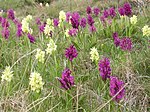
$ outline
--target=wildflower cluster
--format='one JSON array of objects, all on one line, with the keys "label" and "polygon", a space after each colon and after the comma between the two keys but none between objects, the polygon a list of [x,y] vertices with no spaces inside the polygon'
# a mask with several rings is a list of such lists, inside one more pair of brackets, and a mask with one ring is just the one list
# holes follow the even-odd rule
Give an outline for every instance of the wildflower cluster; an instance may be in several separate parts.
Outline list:
[{"label": "wildflower cluster", "polygon": [[40,74],[36,72],[32,72],[29,79],[30,80],[29,85],[31,86],[31,90],[34,91],[36,91],[38,94],[42,88],[43,90],[44,81],[43,83],[42,78]]},{"label": "wildflower cluster", "polygon": [[13,71],[11,71],[11,67],[9,66],[8,65],[2,73],[1,79],[3,80],[1,80],[2,82],[5,81],[10,82],[12,79],[13,75]]},{"label": "wildflower cluster", "polygon": [[16,24],[17,28],[17,32],[16,33],[17,37],[21,37],[23,34],[22,28],[22,24],[20,23],[18,23]]},{"label": "wildflower cluster", "polygon": [[[24,33],[26,33],[31,43],[34,43],[35,42],[35,38],[32,34],[33,32],[32,28],[29,27],[29,25],[32,20],[33,19],[31,15],[26,16],[22,21],[21,24],[22,24],[21,28]],[[21,31],[20,30],[20,32],[21,32]]]},{"label": "wildflower cluster", "polygon": [[97,16],[100,14],[100,9],[98,7],[94,7],[93,10],[89,5],[86,10],[86,11],[88,15],[94,13],[96,17]]},{"label": "wildflower cluster", "polygon": [[22,30],[23,32],[32,34],[33,32],[33,31],[29,26],[30,21],[31,23],[32,17],[31,15],[27,15],[29,16],[25,16],[27,17],[23,19],[21,23],[22,23]]},{"label": "wildflower cluster", "polygon": [[52,51],[56,51],[57,46],[54,42],[53,39],[50,39],[48,45],[47,43],[46,54],[50,54],[50,55],[54,52]]},{"label": "wildflower cluster", "polygon": [[31,43],[34,43],[35,41],[35,37],[29,33],[27,35]]},{"label": "wildflower cluster", "polygon": [[15,14],[13,10],[14,9],[9,9],[7,12],[7,17],[12,20],[16,19],[15,18]]},{"label": "wildflower cluster", "polygon": [[92,49],[91,47],[90,55],[91,55],[90,59],[93,61],[96,61],[96,63],[99,59],[99,55],[97,50],[94,46]]},{"label": "wildflower cluster", "polygon": [[124,15],[128,16],[132,14],[132,12],[131,5],[129,3],[125,3],[122,8],[121,6],[118,10],[121,16],[125,16]]},{"label": "wildflower cluster", "polygon": [[143,36],[150,36],[150,27],[147,25],[146,25],[142,28]]},{"label": "wildflower cluster", "polygon": [[111,70],[110,66],[110,62],[108,58],[104,58],[104,59],[99,61],[99,67],[100,75],[104,81],[105,80],[108,78],[110,78]]},{"label": "wildflower cluster", "polygon": [[2,28],[2,32],[1,30],[2,36],[6,39],[8,39],[10,35],[10,29],[9,31],[10,24],[6,18],[1,17],[0,20]]},{"label": "wildflower cluster", "polygon": [[[64,49],[63,59],[64,63],[66,69],[63,70],[61,78],[58,78],[62,89],[68,90],[72,88],[75,84],[76,75],[70,73],[75,72],[76,68],[78,69],[79,67],[74,66],[74,61],[78,56],[78,54],[83,54],[80,52],[90,51],[89,56],[85,56],[90,60],[91,58],[92,62],[96,62],[98,68],[99,74],[104,82],[109,81],[110,96],[117,102],[124,98],[125,94],[125,89],[124,87],[125,83],[117,77],[112,75],[112,71],[111,66],[110,59],[105,57],[99,61],[100,57],[98,50],[101,52],[101,48],[99,46],[99,35],[95,38],[95,34],[100,34],[98,30],[103,30],[102,35],[106,37],[111,35],[110,32],[115,30],[111,29],[113,26],[116,31],[118,25],[120,21],[114,25],[115,20],[118,16],[118,12],[121,17],[125,17],[130,18],[130,22],[129,27],[134,28],[137,22],[137,16],[135,15],[132,16],[132,9],[129,3],[125,3],[123,6],[116,9],[114,6],[104,10],[101,10],[97,7],[91,8],[89,5],[86,9],[87,16],[80,15],[80,12],[69,12],[65,13],[64,11],[60,11],[58,18],[49,18],[44,21],[42,21],[38,16],[35,20],[36,25],[39,30],[39,32],[36,39],[33,35],[34,33],[31,27],[33,20],[33,16],[29,15],[20,22],[15,16],[15,12],[11,9],[7,11],[7,18],[5,18],[0,16],[0,21],[2,28],[1,32],[3,37],[6,39],[8,39],[10,35],[10,29],[11,25],[8,21],[12,21],[16,28],[16,33],[17,37],[27,36],[29,40],[33,45],[35,47],[40,45],[41,50],[38,48],[34,57],[39,62],[47,66],[42,67],[44,72],[44,67],[47,67],[49,64],[46,63],[45,58],[47,55],[51,55],[55,52],[54,58],[57,63],[57,56],[62,56],[62,54],[57,55],[57,45],[62,45],[54,43],[59,41],[63,41],[65,43],[61,46],[63,48],[67,45],[66,40],[68,40],[70,46]],[[112,36],[114,44],[119,50],[128,51],[132,51],[133,45],[132,40],[135,40],[130,37],[130,31],[128,31],[128,26],[121,32],[114,32]],[[29,85],[31,88],[31,90],[39,93],[43,89],[44,83],[42,77],[40,73],[36,72],[31,72],[29,79]],[[11,67],[6,67],[1,76],[2,81],[10,82],[13,76],[13,72]],[[142,28],[143,36],[150,36],[150,28],[147,24]],[[108,28],[112,30],[108,33],[106,31],[107,27]],[[17,38],[21,40],[21,45],[24,45],[24,39],[23,41],[19,38]],[[41,44],[36,43],[35,39],[39,40]],[[95,19],[97,16],[100,22]],[[46,4],[47,9],[49,6],[49,4]],[[63,39],[62,36],[68,37]],[[109,51],[108,45],[106,48]],[[71,67],[68,67],[68,62]],[[110,50],[112,47],[110,43]],[[81,42],[84,40],[85,38],[85,42]],[[118,33],[122,35],[121,37]],[[88,63],[86,59],[84,60]],[[58,63],[56,69],[59,65]],[[84,44],[84,47],[81,45]],[[88,31],[85,30],[88,29]],[[34,68],[34,62],[33,65]],[[111,42],[113,41],[108,41]],[[33,46],[28,46],[31,47]]]},{"label": "wildflower cluster", "polygon": [[86,18],[82,17],[84,18],[81,18],[80,25],[83,29],[84,28],[86,27],[86,21],[87,23]]},{"label": "wildflower cluster", "polygon": [[71,15],[72,15],[71,12],[67,12],[66,15],[66,20],[69,24],[70,23]]},{"label": "wildflower cluster", "polygon": [[[38,17],[36,20],[36,23],[38,26],[40,33],[43,33],[46,25],[46,22],[42,23]],[[37,19],[38,19],[38,20],[37,21]]]},{"label": "wildflower cluster", "polygon": [[17,37],[21,37],[23,33],[22,29],[22,25],[19,21],[15,16],[15,13],[13,9],[9,9],[7,12],[7,18],[1,17],[0,15],[0,22],[2,26],[3,30],[2,28],[2,36],[6,39],[8,39],[10,35],[10,29],[9,31],[10,24],[8,20],[10,19],[16,26],[17,28],[16,35]]},{"label": "wildflower cluster", "polygon": [[54,30],[53,22],[49,17],[46,22],[46,24],[44,28],[44,31],[45,35],[50,36],[51,36],[51,35]]},{"label": "wildflower cluster", "polygon": [[78,29],[79,25],[79,21],[80,17],[79,13],[75,12],[72,14],[70,21],[71,20],[72,27],[76,29]]},{"label": "wildflower cluster", "polygon": [[62,76],[62,77],[57,79],[60,81],[62,89],[63,88],[67,90],[72,88],[71,87],[74,85],[74,78],[75,77],[71,76],[71,70],[67,68],[63,71]]},{"label": "wildflower cluster", "polygon": [[56,52],[57,46],[53,40],[53,39],[50,38],[49,41],[48,45],[47,43],[47,47],[44,52],[43,50],[42,52],[42,50],[38,48],[35,56],[36,60],[37,60],[42,63],[44,63],[45,57],[46,53],[47,54],[51,55],[55,50]]},{"label": "wildflower cluster", "polygon": [[117,48],[120,44],[120,40],[117,32],[116,32],[114,33],[113,34],[114,44],[115,44]]},{"label": "wildflower cluster", "polygon": [[136,24],[137,22],[137,16],[136,15],[132,15],[134,16],[130,18],[131,25],[132,24]]},{"label": "wildflower cluster", "polygon": [[60,11],[59,14],[59,23],[61,23],[65,21],[66,19],[66,15],[64,11]]},{"label": "wildflower cluster", "polygon": [[113,37],[115,46],[118,47],[119,46],[122,50],[126,51],[130,51],[132,48],[132,42],[130,38],[128,37],[122,37],[124,38],[120,39],[117,32],[115,32],[114,34],[113,32]]},{"label": "wildflower cluster", "polygon": [[53,25],[56,27],[58,27],[59,23],[59,20],[56,18],[54,18],[53,21]]},{"label": "wildflower cluster", "polygon": [[110,96],[115,97],[112,99],[118,102],[125,96],[125,92],[124,83],[121,79],[120,81],[117,77],[111,77],[110,80]]},{"label": "wildflower cluster", "polygon": [[69,30],[68,33],[70,36],[76,36],[78,31],[76,30],[78,29],[73,28]]},{"label": "wildflower cluster", "polygon": [[108,58],[105,58],[99,61],[99,67],[100,75],[105,82],[107,78],[108,80],[109,78],[110,83],[109,84],[110,92],[110,96],[115,97],[112,99],[116,101],[117,102],[118,102],[125,96],[125,92],[124,83],[123,81],[118,79],[117,77],[113,76],[111,76],[111,73],[110,62]]},{"label": "wildflower cluster", "polygon": [[78,56],[78,54],[76,48],[75,49],[74,45],[72,45],[68,48],[66,48],[65,55],[65,57],[69,59],[70,61],[74,61],[72,60]]},{"label": "wildflower cluster", "polygon": [[37,53],[36,53],[35,57],[39,62],[44,63],[45,52],[40,49],[37,49]]}]

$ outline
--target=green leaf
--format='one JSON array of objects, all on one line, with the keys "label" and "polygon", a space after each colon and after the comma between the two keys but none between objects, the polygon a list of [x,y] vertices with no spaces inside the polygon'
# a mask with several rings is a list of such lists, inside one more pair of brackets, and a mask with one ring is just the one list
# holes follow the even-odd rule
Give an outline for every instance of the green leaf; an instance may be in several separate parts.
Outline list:
[{"label": "green leaf", "polygon": [[96,46],[97,42],[95,42],[89,47],[91,48],[95,46]]},{"label": "green leaf", "polygon": [[76,43],[73,41],[71,41],[75,47],[76,47],[78,51],[81,50],[77,43]]}]

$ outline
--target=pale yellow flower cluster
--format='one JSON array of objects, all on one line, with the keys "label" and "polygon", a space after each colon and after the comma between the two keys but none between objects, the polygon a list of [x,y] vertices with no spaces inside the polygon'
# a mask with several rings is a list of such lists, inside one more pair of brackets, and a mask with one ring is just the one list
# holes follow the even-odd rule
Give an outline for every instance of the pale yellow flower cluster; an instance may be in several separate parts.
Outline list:
[{"label": "pale yellow flower cluster", "polygon": [[53,40],[53,39],[50,38],[48,45],[47,43],[46,53],[51,55],[53,51],[56,51],[57,46]]},{"label": "pale yellow flower cluster", "polygon": [[12,79],[13,75],[13,71],[11,71],[11,67],[10,66],[6,66],[5,70],[2,72],[1,80],[2,79],[1,81],[3,82],[4,81],[10,82]]},{"label": "pale yellow flower cluster", "polygon": [[48,18],[46,23],[47,23],[45,27],[44,26],[44,31],[45,35],[46,35],[50,36],[50,32],[53,32],[54,30],[53,21],[49,18]]},{"label": "pale yellow flower cluster", "polygon": [[91,49],[90,53],[91,57],[90,58],[92,61],[96,61],[96,63],[99,59],[99,54],[96,48],[94,47],[92,48]]},{"label": "pale yellow flower cluster", "polygon": [[47,47],[44,52],[43,50],[42,52],[42,50],[38,48],[36,53],[35,56],[36,60],[37,60],[42,63],[44,63],[45,58],[44,60],[45,56],[45,54],[49,54],[50,56],[55,50],[56,52],[57,46],[53,40],[53,39],[50,38],[49,41],[48,45],[47,43]]},{"label": "pale yellow flower cluster", "polygon": [[27,15],[29,16],[26,16],[25,20],[28,22],[31,22],[33,18],[31,15]]},{"label": "pale yellow flower cluster", "polygon": [[29,79],[30,80],[29,85],[31,86],[31,90],[34,91],[36,91],[38,94],[40,91],[41,89],[42,91],[44,83],[42,80],[42,79],[41,75],[37,72],[32,72]]},{"label": "pale yellow flower cluster", "polygon": [[35,57],[39,62],[44,63],[45,51],[40,50],[42,49],[37,49],[37,53],[36,53]]},{"label": "pale yellow flower cluster", "polygon": [[29,15],[27,16],[23,19],[21,23],[22,23],[22,30],[23,32],[32,34],[33,31],[29,26],[30,21],[31,23],[32,17],[33,16]]},{"label": "pale yellow flower cluster", "polygon": [[59,23],[64,22],[66,19],[66,14],[63,10],[59,12]]},{"label": "pale yellow flower cluster", "polygon": [[49,4],[47,2],[45,6],[48,7],[49,7]]},{"label": "pale yellow flower cluster", "polygon": [[146,25],[142,28],[143,36],[150,36],[150,27],[147,25]]},{"label": "pale yellow flower cluster", "polygon": [[65,34],[66,37],[69,37],[69,29],[66,29]]},{"label": "pale yellow flower cluster", "polygon": [[[47,4],[46,2],[45,7],[49,7],[50,6],[48,2]],[[39,4],[42,8],[43,4],[42,3]]]},{"label": "pale yellow flower cluster", "polygon": [[134,16],[130,18],[131,25],[132,24],[136,24],[137,22],[137,16],[136,15],[132,15]]},{"label": "pale yellow flower cluster", "polygon": [[42,3],[39,4],[42,8],[43,4]]}]

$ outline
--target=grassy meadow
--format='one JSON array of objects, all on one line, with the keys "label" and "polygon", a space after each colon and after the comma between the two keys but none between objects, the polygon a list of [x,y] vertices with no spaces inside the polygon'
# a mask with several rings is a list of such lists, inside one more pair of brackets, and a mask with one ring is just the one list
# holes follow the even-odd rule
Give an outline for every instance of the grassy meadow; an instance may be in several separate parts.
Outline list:
[{"label": "grassy meadow", "polygon": [[[1,12],[2,21],[0,18],[0,101],[0,112],[150,112],[150,5],[149,1],[133,2],[133,0],[70,0],[54,0],[49,3],[49,6],[45,6],[46,2],[41,5],[33,0],[5,0],[0,2],[0,9],[5,11]],[[119,8],[124,6],[125,3],[129,3],[132,9],[132,14],[121,16],[118,10]],[[114,7],[115,11],[114,17],[109,16],[104,18],[100,18],[106,15],[103,11],[108,10],[112,7]],[[64,16],[64,12],[74,14],[76,23],[72,23],[70,15],[68,23]],[[93,12],[88,12],[87,8],[89,5],[93,10],[96,6],[101,10],[97,17]],[[13,8],[16,20],[11,20],[12,15],[8,15],[7,9],[8,10]],[[118,77],[118,84],[115,89],[113,85],[113,77]],[[80,22],[82,17],[86,18],[86,26],[83,28]],[[123,90],[125,90],[118,100],[115,100],[116,96]],[[55,25],[53,22],[54,17],[58,19],[59,24]],[[66,49],[73,45],[75,50],[70,51]],[[115,95],[111,95],[112,91],[109,89],[114,89],[117,91]],[[77,15],[72,12],[76,12],[80,15],[79,20],[76,21]],[[107,57],[110,63],[101,62]],[[113,39],[113,33],[117,32],[118,36]],[[134,14],[136,16],[136,20],[130,21]],[[37,77],[33,81],[31,76],[37,74]],[[66,74],[71,74],[70,78],[64,78]],[[123,86],[119,87],[119,81],[123,81]],[[107,76],[108,75],[107,79],[103,79],[102,73]],[[18,31],[21,31],[21,36],[17,37]],[[118,47],[115,42],[119,38],[119,43]],[[70,69],[71,73],[65,71],[66,68]],[[37,18],[40,18],[40,23],[37,23]],[[77,29],[72,24],[79,25]],[[91,20],[95,22],[90,25],[90,24]],[[131,40],[126,41],[126,37]],[[93,53],[91,48],[95,48]],[[143,30],[143,29],[147,25],[149,26]],[[109,75],[108,71],[112,72]],[[8,70],[5,69],[9,66]],[[43,28],[42,25],[46,25]],[[71,60],[71,55],[73,59]]]}]

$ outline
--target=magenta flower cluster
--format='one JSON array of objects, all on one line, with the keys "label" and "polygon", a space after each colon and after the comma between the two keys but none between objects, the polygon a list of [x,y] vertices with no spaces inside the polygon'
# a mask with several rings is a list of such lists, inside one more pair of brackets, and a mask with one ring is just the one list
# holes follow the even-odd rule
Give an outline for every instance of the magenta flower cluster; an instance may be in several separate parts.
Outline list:
[{"label": "magenta flower cluster", "polygon": [[38,24],[38,26],[40,33],[44,32],[44,27],[46,26],[46,22],[42,23],[40,19],[41,18],[36,18],[36,21],[35,19],[37,26]]},{"label": "magenta flower cluster", "polygon": [[115,44],[117,48],[120,44],[120,39],[117,32],[116,32],[114,33],[113,34],[114,44]]},{"label": "magenta flower cluster", "polygon": [[6,18],[1,17],[1,21],[2,31],[1,30],[2,36],[6,39],[8,39],[10,35],[10,31],[9,28],[10,24]]},{"label": "magenta flower cluster", "polygon": [[59,23],[59,20],[56,18],[54,18],[53,21],[54,26],[57,27],[58,27]]},{"label": "magenta flower cluster", "polygon": [[100,12],[100,9],[97,7],[96,6],[93,10],[93,11],[96,17],[97,16],[98,16]]},{"label": "magenta flower cluster", "polygon": [[63,77],[57,79],[59,80],[61,84],[61,88],[67,89],[65,90],[71,89],[72,86],[74,86],[74,78],[75,77],[71,76],[71,70],[67,68],[63,71],[62,76]]},{"label": "magenta flower cluster", "polygon": [[[10,35],[10,31],[9,28],[10,24],[6,18],[1,17],[1,24],[3,29],[2,30],[2,36],[6,39],[8,39]],[[7,12],[7,18],[13,21],[15,19],[15,15],[13,10],[11,9],[10,8]]]},{"label": "magenta flower cluster", "polygon": [[2,18],[1,24],[4,29],[4,27],[7,28],[11,25],[10,24],[6,18]]},{"label": "magenta flower cluster", "polygon": [[123,6],[123,7],[118,8],[118,11],[121,16],[125,16],[123,15],[130,16],[132,13],[132,9],[130,4],[129,3],[125,3]]},{"label": "magenta flower cluster", "polygon": [[89,31],[92,32],[96,32],[96,28],[94,24],[95,22],[92,16],[92,12],[94,12],[95,15],[98,16],[100,12],[99,8],[95,7],[92,11],[92,9],[89,5],[87,8],[87,15],[88,13],[87,18],[83,17],[81,19],[79,13],[75,12],[73,13],[67,12],[66,15],[66,20],[67,22],[71,22],[72,26],[72,29],[69,31],[69,35],[71,36],[75,36],[76,35],[76,31],[75,30],[71,30],[74,29],[78,29],[79,31],[79,25],[81,28],[85,28],[87,23],[88,23],[89,27]]},{"label": "magenta flower cluster", "polygon": [[125,92],[124,83],[121,79],[120,81],[117,77],[110,77],[110,96],[115,97],[112,99],[116,101],[117,102],[118,102],[125,96]]},{"label": "magenta flower cluster", "polygon": [[68,34],[71,36],[76,36],[78,31],[77,29],[73,28],[69,30]]},{"label": "magenta flower cluster", "polygon": [[96,15],[94,16],[98,16],[100,12],[100,9],[97,7],[96,6],[93,10],[89,5],[86,10],[86,11],[88,15],[91,14],[92,14],[92,12]]},{"label": "magenta flower cluster", "polygon": [[100,76],[101,76],[103,80],[107,80],[105,79],[110,78],[111,70],[110,66],[110,62],[108,58],[105,58],[99,61],[99,66]]},{"label": "magenta flower cluster", "polygon": [[19,21],[15,16],[14,10],[13,9],[9,9],[8,11],[7,9],[7,18],[1,17],[0,18],[0,22],[2,26],[2,29],[3,27],[1,34],[2,32],[2,36],[6,39],[8,39],[10,35],[10,29],[9,31],[10,24],[8,20],[10,19],[16,26],[17,31],[16,29],[16,35],[17,37],[21,37],[23,34],[22,29],[22,25]]},{"label": "magenta flower cluster", "polygon": [[[106,26],[106,23],[111,24],[110,20],[111,22],[111,18],[112,20],[115,16],[116,18],[116,14],[117,15],[114,7],[111,7],[111,8],[104,10],[102,16],[101,14],[100,19],[104,26]],[[120,7],[119,6],[118,11],[121,16],[126,15],[128,16],[132,14],[132,9],[130,4],[128,3],[126,3],[122,6],[124,7]]]},{"label": "magenta flower cluster", "polygon": [[89,5],[86,10],[87,14],[92,14],[92,9]]},{"label": "magenta flower cluster", "polygon": [[41,21],[39,17],[37,18],[36,19],[36,23],[37,25],[41,25]]},{"label": "magenta flower cluster", "polygon": [[15,29],[17,29],[16,34],[17,37],[21,37],[23,35],[22,26],[22,25],[17,18],[14,18],[13,21],[17,28]]},{"label": "magenta flower cluster", "polygon": [[91,14],[88,14],[87,17],[87,22],[89,26],[89,30],[91,33],[96,32],[96,28],[94,24],[95,22]]},{"label": "magenta flower cluster", "polygon": [[77,51],[74,45],[72,45],[68,48],[66,48],[65,55],[65,57],[69,59],[70,61],[74,61],[72,60],[78,56],[78,55]]},{"label": "magenta flower cluster", "polygon": [[95,22],[91,15],[89,14],[87,17],[87,22],[89,26],[92,26]]},{"label": "magenta flower cluster", "polygon": [[29,33],[27,35],[31,43],[34,43],[35,41],[35,37]]},{"label": "magenta flower cluster", "polygon": [[81,18],[80,24],[81,28],[85,28],[86,26],[86,21],[87,23],[86,18],[82,17],[84,18]]},{"label": "magenta flower cluster", "polygon": [[80,21],[80,17],[79,13],[75,12],[72,14],[70,21],[71,19],[71,23],[73,28],[78,29]]},{"label": "magenta flower cluster", "polygon": [[111,7],[111,8],[104,10],[102,16],[101,14],[100,19],[104,26],[106,26],[106,24],[110,25],[112,22],[112,20],[115,16],[116,18],[116,12],[114,7]]},{"label": "magenta flower cluster", "polygon": [[130,51],[132,48],[132,42],[130,38],[128,37],[122,37],[124,38],[120,39],[117,32],[115,32],[114,34],[113,32],[113,37],[115,46],[118,47],[119,46],[122,50],[126,51]]},{"label": "magenta flower cluster", "polygon": [[112,6],[109,10],[109,14],[113,19],[116,15],[115,8],[113,7]]},{"label": "magenta flower cluster", "polygon": [[106,18],[109,16],[109,10],[104,10],[103,13],[103,17]]},{"label": "magenta flower cluster", "polygon": [[[94,24],[95,22],[92,16],[92,9],[89,5],[87,8],[87,15],[88,13],[87,18],[83,17],[81,18],[79,14],[80,13],[75,12],[73,13],[67,12],[66,15],[66,22],[71,22],[72,27],[69,31],[69,35],[72,36],[76,36],[78,32],[77,29],[78,31],[79,29],[79,25],[81,28],[85,28],[87,23],[88,23],[89,27],[89,31],[92,32],[96,32],[96,28]],[[99,8],[94,8],[93,11],[95,14],[95,15],[99,16],[98,15],[100,11]],[[77,30],[75,30],[76,28]]]},{"label": "magenta flower cluster", "polygon": [[121,39],[120,43],[120,47],[122,50],[129,51],[132,49],[132,42],[130,38],[129,37],[125,37]]},{"label": "magenta flower cluster", "polygon": [[66,21],[69,22],[72,14],[69,12],[67,12],[66,15]]},{"label": "magenta flower cluster", "polygon": [[118,102],[125,96],[125,92],[124,83],[123,81],[118,79],[117,77],[113,76],[111,76],[111,71],[110,62],[108,58],[103,58],[103,59],[99,61],[99,67],[100,75],[105,82],[107,78],[108,80],[109,78],[110,83],[109,84],[110,92],[110,96],[115,97],[112,99],[116,101],[117,102]]},{"label": "magenta flower cluster", "polygon": [[42,33],[44,32],[45,25],[46,27],[46,22],[42,23],[38,26],[41,34]]},{"label": "magenta flower cluster", "polygon": [[91,27],[90,25],[89,27],[90,32],[93,32],[91,33],[96,32],[97,29],[96,28],[94,25],[94,23]]},{"label": "magenta flower cluster", "polygon": [[119,7],[121,8],[118,8],[118,11],[121,16],[124,16],[125,15],[125,11],[123,7]]},{"label": "magenta flower cluster", "polygon": [[9,9],[7,12],[7,17],[12,20],[16,19],[15,18],[14,10],[13,9]]},{"label": "magenta flower cluster", "polygon": [[17,30],[16,35],[19,37],[21,37],[23,33],[22,29],[22,25],[23,24],[19,23],[15,25],[17,25]]},{"label": "magenta flower cluster", "polygon": [[113,18],[116,16],[115,8],[113,7],[110,8],[103,11],[103,15],[101,15],[105,18],[108,18],[109,16]]},{"label": "magenta flower cluster", "polygon": [[85,28],[87,23],[87,21],[85,17],[83,17],[81,18],[79,13],[77,12],[72,12],[74,13],[68,12],[66,14],[66,22],[71,23],[72,27],[71,29],[70,27],[69,34],[71,36],[76,36],[79,30],[79,25],[81,28]]},{"label": "magenta flower cluster", "polygon": [[6,39],[8,39],[10,34],[10,32],[8,28],[6,27],[2,29],[2,36]]}]

